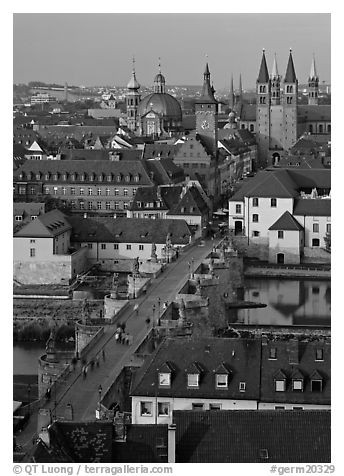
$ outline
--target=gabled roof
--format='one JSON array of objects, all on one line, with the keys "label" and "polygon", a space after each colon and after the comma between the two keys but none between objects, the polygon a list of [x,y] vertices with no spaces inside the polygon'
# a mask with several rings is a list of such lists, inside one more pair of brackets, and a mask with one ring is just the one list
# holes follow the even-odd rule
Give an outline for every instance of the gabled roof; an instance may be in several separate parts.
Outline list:
[{"label": "gabled roof", "polygon": [[70,217],[70,221],[73,227],[71,241],[80,243],[91,242],[124,243],[148,243],[165,244],[167,235],[170,234],[173,245],[185,245],[189,243],[191,233],[190,229],[185,220],[158,219],[120,218],[115,219],[107,217],[84,218],[74,217]]},{"label": "gabled roof", "polygon": [[166,215],[202,215],[207,214],[209,210],[207,205],[203,199],[197,187],[193,186],[188,188],[180,199],[178,203]]},{"label": "gabled roof", "polygon": [[289,198],[293,198],[298,196],[297,188],[294,182],[290,178],[286,170],[266,171],[267,170],[259,172],[252,178],[245,183],[243,185],[230,199],[230,201],[236,201],[243,200],[244,197],[270,197]]},{"label": "gabled roof", "polygon": [[143,153],[143,159],[166,158],[173,158],[178,150],[180,146],[179,144],[175,145],[167,144],[155,143],[153,144],[146,144]]},{"label": "gabled roof", "polygon": [[330,411],[313,410],[300,412],[293,410],[287,410],[282,412],[267,410],[262,411],[252,410],[220,410],[215,412],[209,411],[194,411],[173,411],[173,421],[176,425],[176,463],[278,463],[282,462],[289,463],[325,463],[331,461],[331,415]]},{"label": "gabled roof", "polygon": [[[297,112],[298,121],[307,122],[319,121],[323,122],[327,122],[331,121],[331,105],[298,105]],[[330,136],[325,136],[325,138]]]},{"label": "gabled roof", "polygon": [[331,199],[323,199],[320,198],[316,199],[301,199],[295,200],[293,214],[296,216],[327,216],[327,217],[331,216]]},{"label": "gabled roof", "polygon": [[160,159],[155,159],[143,160],[142,163],[151,179],[156,185],[167,185],[175,183],[179,183],[183,181],[185,177],[183,169],[177,165],[173,162],[172,158],[162,158]]},{"label": "gabled roof", "polygon": [[274,223],[274,224],[269,227],[269,230],[277,230],[296,231],[301,231],[304,229],[291,214],[287,211]]},{"label": "gabled roof", "polygon": [[265,50],[263,50],[262,58],[261,61],[260,68],[257,80],[257,83],[268,83],[269,81],[269,75],[266,60],[265,54]]},{"label": "gabled roof", "polygon": [[271,168],[258,172],[256,176],[246,181],[242,186],[230,199],[230,201],[243,201],[244,197],[265,197],[288,198],[299,198],[301,190],[314,188],[327,189],[331,189],[331,170],[327,169],[303,169],[299,170],[285,169],[275,169]]},{"label": "gabled roof", "polygon": [[[181,338],[165,339],[154,354],[146,360],[142,367],[137,372],[133,384],[131,396],[162,396],[174,398],[198,398],[203,399],[218,398],[254,400],[259,399],[260,339],[247,339],[195,338]],[[165,361],[170,361],[174,368],[170,388],[157,387],[157,370]],[[203,370],[199,388],[187,388],[185,369],[194,362],[198,362]],[[216,389],[215,382],[216,369],[223,363],[233,370],[229,382],[228,389]],[[242,381],[246,383],[246,393],[240,392],[238,384]]]},{"label": "gabled roof", "polygon": [[[161,211],[168,210],[168,208],[163,200],[162,196],[158,197],[158,188],[155,186],[151,187],[139,187],[137,190],[131,206],[129,210],[136,211]],[[149,203],[154,205],[148,208],[143,207],[138,205],[139,202],[145,204]],[[159,206],[156,204],[159,203]]]},{"label": "gabled roof", "polygon": [[44,237],[51,238],[64,232],[72,228],[69,222],[64,214],[58,210],[53,210],[43,215],[39,216],[34,220],[30,222],[16,233],[15,233],[14,237]]},{"label": "gabled roof", "polygon": [[19,215],[23,215],[25,214],[35,216],[44,213],[45,207],[45,203],[31,202],[14,202],[13,205],[13,216]]},{"label": "gabled roof", "polygon": [[[260,398],[261,402],[271,402],[282,403],[330,405],[331,399],[330,379],[331,377],[331,346],[329,340],[300,341],[285,341],[277,340],[269,340],[266,345],[262,345],[261,376],[261,389]],[[302,392],[293,391],[292,380],[295,368],[297,368],[304,375],[304,384]],[[323,387],[322,392],[313,392],[311,386],[311,377],[313,379],[314,371],[319,371],[323,381]],[[276,392],[274,378],[275,380],[276,373],[282,371],[286,379],[286,388],[284,392]],[[323,361],[316,361],[316,349],[323,349]],[[276,356],[275,360],[270,360],[270,349],[275,348]],[[297,363],[294,359],[290,360],[291,353],[297,357]]]},{"label": "gabled roof", "polygon": [[297,80],[294,66],[292,54],[292,53],[291,49],[290,52],[287,67],[285,76],[284,81],[286,83],[295,83]]},{"label": "gabled roof", "polygon": [[[116,160],[112,161],[98,160],[66,160],[62,161],[44,160],[39,161],[26,161],[14,174],[15,179],[18,180],[20,173],[32,173],[34,177],[37,173],[47,174],[45,173],[56,174],[67,174],[66,184],[73,182],[69,176],[74,173],[78,175],[83,174],[87,176],[94,173],[96,177],[93,183],[97,183],[100,175],[103,174],[104,176],[112,174],[114,177],[121,176],[121,180],[118,184],[122,182],[127,185],[153,185],[141,161],[137,160]],[[130,177],[130,181],[126,183],[125,179],[126,175]],[[135,175],[139,178],[138,182],[134,181]],[[111,183],[104,180],[103,184]],[[79,182],[77,177],[74,183]],[[43,177],[43,181],[48,182]],[[110,182],[113,184],[116,180]],[[84,182],[87,183],[87,178]]]}]

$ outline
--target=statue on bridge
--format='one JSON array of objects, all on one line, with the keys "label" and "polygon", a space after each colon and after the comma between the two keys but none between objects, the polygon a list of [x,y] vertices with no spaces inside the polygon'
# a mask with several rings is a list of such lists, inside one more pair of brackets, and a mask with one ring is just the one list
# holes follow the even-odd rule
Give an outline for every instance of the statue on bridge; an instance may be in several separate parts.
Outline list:
[{"label": "statue on bridge", "polygon": [[84,299],[82,305],[82,311],[81,309],[82,318],[81,316],[82,322],[83,324],[87,324],[87,322],[90,318],[90,311],[89,304],[87,299]]},{"label": "statue on bridge", "polygon": [[132,269],[132,273],[133,277],[140,277],[139,266],[139,259],[140,258],[136,257],[133,262]]},{"label": "statue on bridge", "polygon": [[119,276],[119,273],[114,273],[113,276],[112,283],[111,298],[116,299],[118,298],[118,288],[119,284],[118,280]]},{"label": "statue on bridge", "polygon": [[156,263],[157,261],[156,245],[153,241],[152,245],[151,254],[151,261]]}]

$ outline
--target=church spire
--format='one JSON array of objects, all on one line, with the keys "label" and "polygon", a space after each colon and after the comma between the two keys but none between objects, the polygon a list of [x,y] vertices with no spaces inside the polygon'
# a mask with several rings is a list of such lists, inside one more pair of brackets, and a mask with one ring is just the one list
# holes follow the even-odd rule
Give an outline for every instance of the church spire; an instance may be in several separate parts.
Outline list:
[{"label": "church spire", "polygon": [[297,81],[294,65],[293,60],[292,53],[292,49],[290,49],[290,51],[288,63],[285,77],[284,82],[287,83],[296,83]]},{"label": "church spire", "polygon": [[231,76],[230,86],[229,95],[229,107],[231,111],[233,110],[235,102],[234,90],[233,73]]},{"label": "church spire", "polygon": [[135,58],[133,55],[132,61],[133,65],[132,66],[132,75],[130,80],[127,86],[128,89],[133,90],[137,90],[140,88],[140,84],[138,82],[136,78],[135,65]]},{"label": "church spire", "polygon": [[240,72],[239,79],[239,95],[241,99],[243,91],[242,84],[242,76]]},{"label": "church spire", "polygon": [[278,68],[277,64],[277,60],[276,53],[274,55],[274,60],[271,75],[271,79],[275,79],[279,78]]},{"label": "church spire", "polygon": [[263,51],[261,63],[258,77],[257,82],[260,83],[268,83],[269,81],[269,76],[268,71],[265,54],[265,49],[263,49]]},{"label": "church spire", "polygon": [[210,82],[210,73],[208,63],[207,61],[205,67],[203,85],[202,90],[201,97],[198,101],[198,102],[207,103],[217,103],[216,98],[215,100],[214,93],[215,91]]},{"label": "church spire", "polygon": [[319,79],[316,68],[314,53],[313,56],[311,66],[309,78],[309,80],[317,80]]}]

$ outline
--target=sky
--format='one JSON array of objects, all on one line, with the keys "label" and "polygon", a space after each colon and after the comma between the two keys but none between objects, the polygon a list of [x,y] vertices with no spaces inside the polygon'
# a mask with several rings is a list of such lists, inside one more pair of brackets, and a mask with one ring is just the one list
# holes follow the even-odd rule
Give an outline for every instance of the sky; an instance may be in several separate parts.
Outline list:
[{"label": "sky", "polygon": [[142,85],[151,86],[161,57],[161,69],[167,84],[181,84],[197,85],[202,84],[204,65],[208,61],[215,89],[229,88],[230,78],[233,73],[234,87],[238,88],[239,76],[241,72],[244,89],[254,87],[260,64],[262,49],[266,49],[268,68],[271,69],[275,52],[280,74],[284,75],[290,48],[292,48],[296,73],[300,83],[307,82],[313,53],[315,57],[320,81],[331,82],[331,15],[326,13],[246,13],[242,14],[222,13],[175,14],[171,13],[134,13],[130,14],[110,13],[14,13],[13,18],[13,83],[26,83],[34,80],[64,84],[89,86],[96,85],[125,86],[130,78],[132,67],[132,58],[134,54],[137,79]]}]

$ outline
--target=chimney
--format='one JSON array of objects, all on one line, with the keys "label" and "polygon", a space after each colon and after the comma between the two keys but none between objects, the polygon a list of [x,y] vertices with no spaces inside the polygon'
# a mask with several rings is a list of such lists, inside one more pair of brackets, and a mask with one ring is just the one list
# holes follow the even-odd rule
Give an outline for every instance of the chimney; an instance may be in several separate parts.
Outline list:
[{"label": "chimney", "polygon": [[175,463],[175,449],[176,425],[171,423],[168,427],[168,463]]},{"label": "chimney", "polygon": [[292,338],[287,344],[287,351],[289,355],[289,363],[292,364],[299,364],[299,343],[297,338]]}]

